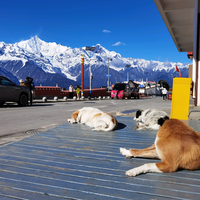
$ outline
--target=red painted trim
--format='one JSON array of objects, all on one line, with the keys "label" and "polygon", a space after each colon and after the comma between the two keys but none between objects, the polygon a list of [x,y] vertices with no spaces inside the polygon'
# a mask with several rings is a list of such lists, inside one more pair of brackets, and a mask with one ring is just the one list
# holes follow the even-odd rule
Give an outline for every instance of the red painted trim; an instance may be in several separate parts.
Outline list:
[{"label": "red painted trim", "polygon": [[193,52],[188,52],[187,55],[189,59],[192,57],[193,57]]}]

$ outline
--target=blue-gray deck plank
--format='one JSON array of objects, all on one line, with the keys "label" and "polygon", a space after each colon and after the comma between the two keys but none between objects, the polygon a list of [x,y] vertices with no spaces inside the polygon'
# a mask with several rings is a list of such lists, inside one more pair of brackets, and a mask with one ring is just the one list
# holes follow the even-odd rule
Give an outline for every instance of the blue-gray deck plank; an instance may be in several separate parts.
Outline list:
[{"label": "blue-gray deck plank", "polygon": [[[48,199],[131,199],[199,199],[200,191],[199,192],[200,182],[200,171],[188,171],[184,170],[173,173],[158,174],[154,173],[145,174],[135,177],[126,177],[125,171],[143,164],[151,162],[159,162],[158,160],[142,159],[127,159],[119,153],[119,147],[132,148],[144,148],[149,146],[154,142],[156,131],[137,131],[133,129],[135,125],[132,118],[118,117],[118,121],[120,122],[120,126],[118,130],[111,132],[94,132],[88,127],[84,125],[68,124],[68,123],[43,133],[38,134],[20,141],[1,148],[0,155],[0,199]],[[196,122],[191,122],[193,126],[197,129],[199,128]]]}]

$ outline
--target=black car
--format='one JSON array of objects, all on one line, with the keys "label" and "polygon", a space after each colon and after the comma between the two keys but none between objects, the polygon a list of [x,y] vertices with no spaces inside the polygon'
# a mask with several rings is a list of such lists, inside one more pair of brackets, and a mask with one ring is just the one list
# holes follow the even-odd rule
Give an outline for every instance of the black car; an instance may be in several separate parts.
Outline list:
[{"label": "black car", "polygon": [[6,101],[7,102],[17,102],[19,106],[24,106],[28,105],[29,95],[29,89],[28,89],[23,86],[16,85],[16,84],[7,78],[3,76],[0,76],[0,106],[4,105]]}]

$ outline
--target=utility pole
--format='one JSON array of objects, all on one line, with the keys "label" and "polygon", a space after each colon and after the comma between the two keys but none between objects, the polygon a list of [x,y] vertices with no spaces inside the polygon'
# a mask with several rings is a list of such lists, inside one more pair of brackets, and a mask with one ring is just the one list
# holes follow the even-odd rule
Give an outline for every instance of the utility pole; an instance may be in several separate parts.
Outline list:
[{"label": "utility pole", "polygon": [[84,56],[83,54],[81,60],[82,66],[82,70],[81,83],[81,98],[83,96],[84,82]]},{"label": "utility pole", "polygon": [[125,67],[127,67],[127,83],[129,80],[129,74],[130,66],[132,66],[127,64]]},{"label": "utility pole", "polygon": [[[90,99],[92,95],[91,88],[91,81],[93,78],[91,69],[91,65],[90,61],[93,60],[97,60],[95,59],[91,59],[91,58],[93,55],[87,53],[90,60],[89,61],[89,73],[90,87]],[[87,51],[85,52],[89,51],[93,52],[95,49],[95,47],[93,47],[87,46],[85,50]]]},{"label": "utility pole", "polygon": [[109,74],[109,61],[113,61],[111,60],[113,59],[108,57],[108,75],[107,73],[108,79],[108,84],[107,82],[108,91],[109,93],[110,83],[110,78],[108,78],[112,75]]}]

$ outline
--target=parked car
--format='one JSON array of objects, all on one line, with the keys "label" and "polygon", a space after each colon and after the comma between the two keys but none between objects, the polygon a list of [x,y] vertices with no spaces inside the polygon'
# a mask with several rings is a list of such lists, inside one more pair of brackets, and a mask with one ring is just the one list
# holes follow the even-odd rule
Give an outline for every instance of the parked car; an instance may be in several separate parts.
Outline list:
[{"label": "parked car", "polygon": [[24,106],[28,105],[29,95],[29,89],[28,89],[23,86],[16,85],[16,84],[7,78],[2,76],[0,76],[0,106],[1,106],[7,102],[17,102],[19,106]]},{"label": "parked car", "polygon": [[124,94],[125,86],[126,88],[126,83],[123,83],[119,82],[115,84],[111,92],[111,98],[123,98]]},{"label": "parked car", "polygon": [[128,99],[132,97],[140,99],[139,98],[139,91],[138,84],[137,84],[132,81],[130,79],[128,83],[117,83],[115,84],[111,93],[111,98],[117,98],[121,99],[128,98]]}]

